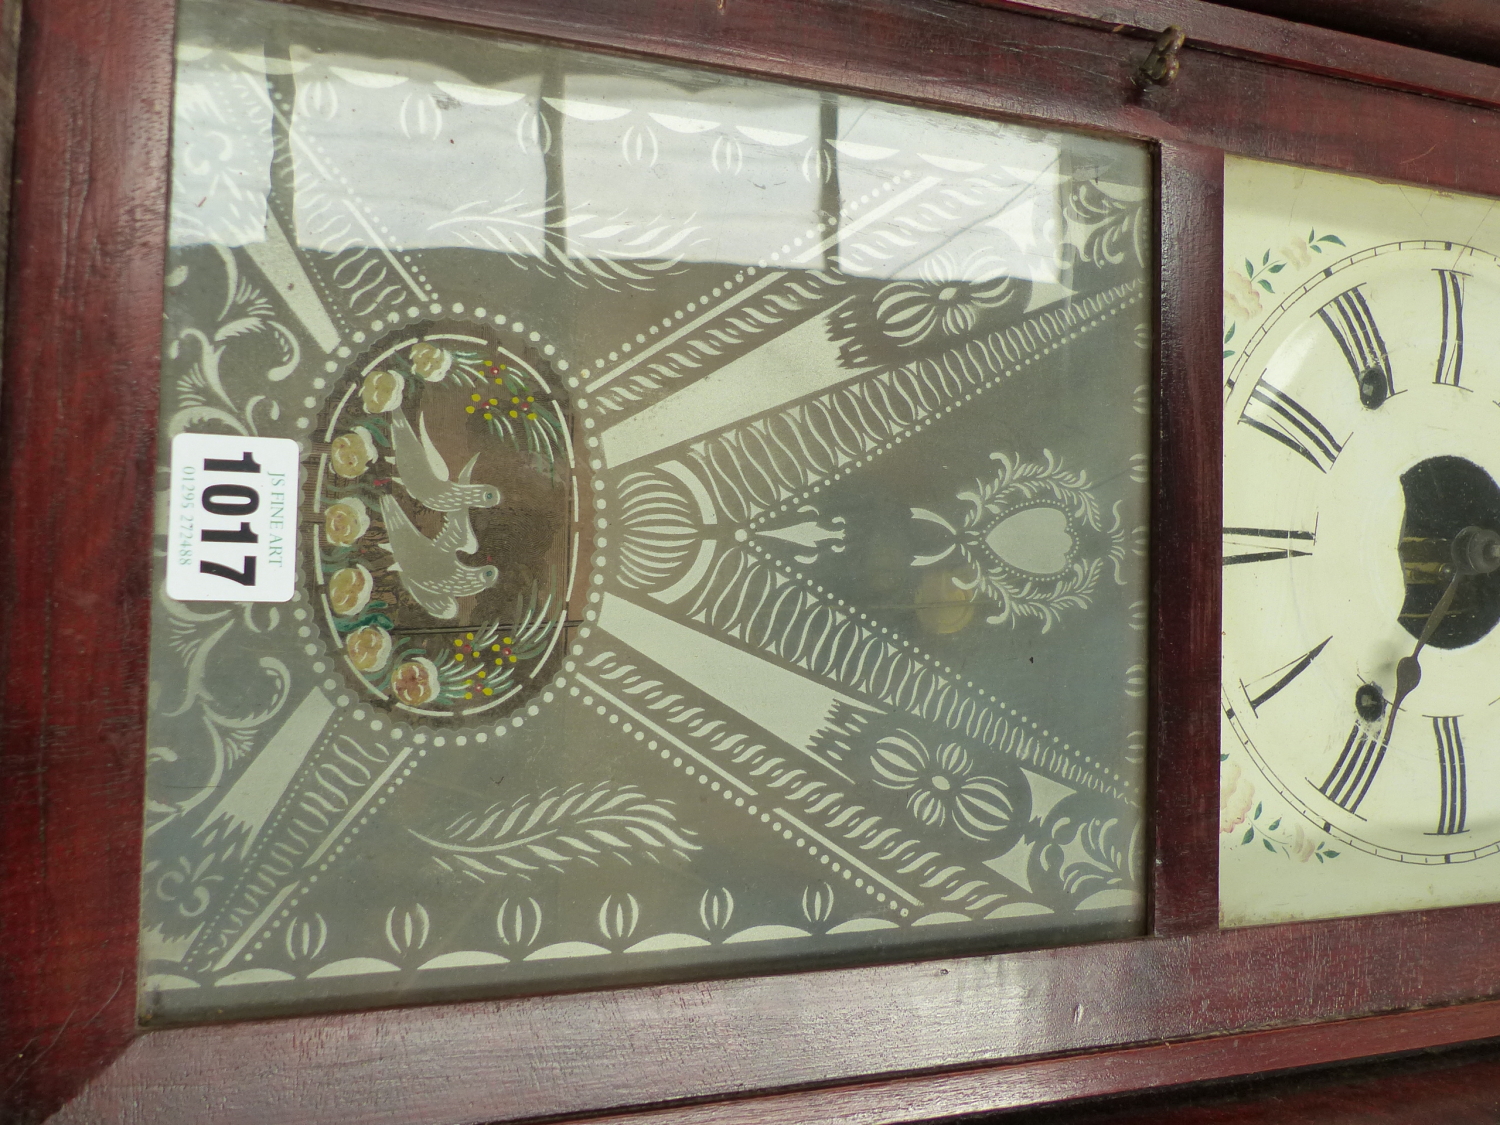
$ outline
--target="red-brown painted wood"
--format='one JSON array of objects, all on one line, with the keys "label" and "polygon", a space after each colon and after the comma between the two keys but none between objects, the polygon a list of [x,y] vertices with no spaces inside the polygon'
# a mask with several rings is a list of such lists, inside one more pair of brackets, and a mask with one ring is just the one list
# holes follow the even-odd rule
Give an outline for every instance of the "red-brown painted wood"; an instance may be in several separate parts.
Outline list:
[{"label": "red-brown painted wood", "polygon": [[[1193,46],[1367,83],[1493,105],[1500,94],[1500,83],[1494,67],[1464,58],[1446,58],[1417,48],[1423,45],[1408,37],[1386,34],[1380,19],[1361,20],[1360,14],[1375,7],[1386,13],[1404,0],[1107,0],[970,0],[1012,10],[1073,20],[1092,26],[1153,37],[1167,26],[1179,26]],[[1495,10],[1488,0],[1428,0],[1433,4],[1460,8],[1482,6],[1489,10],[1488,25],[1497,26]],[[1328,7],[1347,8],[1347,19],[1318,19],[1307,12]],[[1266,18],[1234,10],[1241,8],[1283,18]],[[1464,55],[1464,51],[1448,50],[1449,55]]]},{"label": "red-brown painted wood", "polygon": [[[1486,1059],[1444,1070],[1439,1059],[1420,1067],[1408,1059],[1400,1076],[1383,1077],[1393,1062],[1367,1063],[1360,1074],[1351,1068],[1228,1087],[1217,1083],[1202,1091],[1175,1085],[1190,1073],[1192,1082],[1323,1066],[1341,1060],[1332,1029],[1365,1046],[1412,1052],[1445,1047],[1454,1035],[1490,1034],[1495,1024],[1492,1004],[1350,1021],[1313,1034],[1307,1029],[1292,1029],[1152,1046],[1102,1054],[981,1068],[955,1074],[915,1077],[835,1089],[800,1091],[761,1098],[572,1120],[591,1125],[876,1125],[1031,1105],[1039,1088],[1062,1100],[1034,1114],[1011,1111],[984,1118],[985,1125],[1243,1125],[1272,1122],[1290,1125],[1493,1125],[1500,1107],[1500,1060]],[[1124,1106],[1107,1095],[1150,1089]]]},{"label": "red-brown painted wood", "polygon": [[[1480,907],[831,972],[153,1032],[132,1040],[152,464],[170,63],[169,0],[33,0],[23,40],[15,221],[0,443],[5,743],[0,755],[0,989],[1,1120],[38,1120],[128,1044],[60,1120],[125,1122],[476,1121],[581,1113],[951,1071],[911,1106],[827,1092],[856,1119],[905,1120],[1127,1089],[1169,1072],[1180,1083],[1236,1072],[1208,1047],[1148,1047],[1152,1043],[1483,998],[1500,991],[1499,907]],[[1432,98],[1350,79],[1361,56],[1396,58],[1348,38],[1315,40],[1348,51],[1348,69],[1270,66],[1239,46],[1190,42],[1173,85],[1140,92],[1131,81],[1146,40],[1005,8],[934,0],[368,0],[361,6],[987,113],[1019,116],[1163,141],[1163,197],[1171,208],[1209,210],[1211,148],[1500,195],[1500,112],[1451,101],[1454,74],[1485,82],[1495,73],[1434,58]],[[1204,927],[1207,876],[1188,870],[1215,798],[1202,790],[1202,683],[1157,678],[1155,762],[1186,771],[1161,791],[1189,826],[1159,818],[1157,920],[1163,934]],[[1163,223],[1177,278],[1203,285],[1164,304],[1162,413],[1169,434],[1161,466],[1200,466],[1219,424],[1195,376],[1210,325],[1218,338],[1217,264],[1191,260],[1194,225],[1173,209]],[[1336,1060],[1500,1033],[1492,1004],[1473,1004],[1432,1014],[1282,1031],[1303,1055]],[[1185,555],[1198,561],[1218,539],[1207,481],[1160,480],[1160,503],[1186,510]],[[1203,650],[1203,609],[1157,623],[1161,667]],[[1135,0],[1123,5],[1144,28],[1205,7],[1186,0]],[[1075,1055],[1035,1064],[1005,1089],[962,1083],[1033,1055]],[[1256,43],[1287,34],[1278,21],[1232,11],[1224,16]],[[1258,1069],[1295,1064],[1279,1048],[1233,1057]]]},{"label": "red-brown painted wood", "polygon": [[1491,64],[1500,63],[1500,9],[1490,0],[1215,0],[1227,6],[1390,41],[1426,50]]},{"label": "red-brown painted wood", "polygon": [[[0,223],[0,289],[3,293],[4,260],[9,231],[11,169],[14,135],[15,103],[15,90],[20,19],[20,0],[0,0]],[[3,345],[3,329],[0,329],[0,345]]]},{"label": "red-brown painted wood", "polygon": [[1265,1077],[1207,1084],[1161,1093],[1115,1097],[1063,1109],[1013,1113],[986,1119],[985,1125],[1262,1125],[1475,1125],[1493,1125],[1500,1117],[1500,1050],[1492,1043]]},{"label": "red-brown painted wood", "polygon": [[0,666],[4,671],[0,748],[0,857],[0,1120],[23,1123],[63,1099],[131,1040],[134,1008],[153,473],[162,285],[172,6],[168,0],[43,0],[25,7],[22,35],[3,389],[0,393],[0,592]]},{"label": "red-brown painted wood", "polygon": [[1222,259],[1223,155],[1216,150],[1166,141],[1159,149],[1160,249],[1159,375],[1155,401],[1152,537],[1153,606],[1151,811],[1154,842],[1152,932],[1162,936],[1214,929],[1218,921],[1218,867],[1219,684],[1222,474]]},{"label": "red-brown painted wood", "polygon": [[[1492,940],[1500,909],[1481,907],[1256,928],[1172,939],[1146,939],[994,956],[568,995],[157,1031],[144,1034],[56,1122],[71,1125],[100,1121],[131,1125],[302,1125],[330,1121],[414,1125],[569,1115],[981,1067],[987,1064],[1275,1027],[1490,996],[1500,991],[1500,948]],[[973,1090],[952,1114],[1130,1089],[1153,1081],[1184,1082],[1500,1035],[1500,1002],[1453,1007],[1400,1020],[1368,1020],[1300,1029],[1290,1039],[1250,1039],[1229,1054],[1101,1052]],[[919,1120],[936,1114],[933,1100],[919,1113],[890,1120]]]}]

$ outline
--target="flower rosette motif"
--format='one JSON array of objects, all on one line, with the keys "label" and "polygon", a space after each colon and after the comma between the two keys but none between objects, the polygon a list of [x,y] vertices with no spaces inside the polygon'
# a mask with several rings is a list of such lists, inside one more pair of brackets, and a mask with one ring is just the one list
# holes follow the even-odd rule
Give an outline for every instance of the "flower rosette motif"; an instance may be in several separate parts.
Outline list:
[{"label": "flower rosette motif", "polygon": [[453,366],[455,357],[453,352],[430,342],[423,341],[413,345],[409,353],[409,359],[414,375],[426,382],[437,382],[444,378]]},{"label": "flower rosette motif", "polygon": [[439,676],[437,666],[427,657],[415,657],[398,665],[391,675],[390,682],[391,691],[400,702],[410,706],[421,706],[433,700],[439,692]]},{"label": "flower rosette motif", "polygon": [[331,444],[329,456],[330,467],[339,477],[349,480],[361,477],[376,459],[378,454],[374,440],[370,432],[362,427],[357,427],[336,437]]},{"label": "flower rosette motif", "polygon": [[876,785],[906,794],[906,808],[920,824],[936,828],[950,825],[972,839],[991,840],[1026,822],[1029,800],[1016,783],[976,773],[971,753],[958,742],[945,742],[934,750],[912,732],[898,730],[878,740],[869,759]]},{"label": "flower rosette motif", "polygon": [[383,367],[372,371],[366,375],[361,386],[360,394],[362,403],[366,412],[371,414],[388,413],[399,408],[404,400],[405,380],[398,374]]},{"label": "flower rosette motif", "polygon": [[357,614],[367,606],[374,588],[373,574],[364,566],[359,563],[339,569],[328,579],[327,596],[330,608],[338,615],[348,617]]},{"label": "flower rosette motif", "polygon": [[857,296],[832,314],[833,336],[841,345],[841,359],[850,366],[870,366],[882,363],[904,364],[958,347],[995,326],[1001,315],[1024,308],[1032,288],[1029,280],[1013,276],[1016,268],[1000,254],[986,248],[961,257],[942,250],[925,257],[914,276],[890,281],[869,297]]},{"label": "flower rosette motif", "polygon": [[350,547],[367,532],[371,523],[368,509],[362,502],[352,499],[344,499],[329,505],[324,514],[324,532],[329,543],[337,547]]},{"label": "flower rosette motif", "polygon": [[975,330],[982,312],[1009,304],[1014,298],[1017,282],[1006,273],[1006,263],[999,256],[983,250],[960,262],[943,253],[931,255],[919,268],[919,280],[892,282],[881,289],[874,298],[874,316],[882,332],[900,347],[910,347],[936,336],[959,338]]},{"label": "flower rosette motif", "polygon": [[377,624],[367,624],[353,630],[345,636],[345,649],[351,664],[362,673],[377,673],[389,663],[393,650],[393,639],[388,630]]}]

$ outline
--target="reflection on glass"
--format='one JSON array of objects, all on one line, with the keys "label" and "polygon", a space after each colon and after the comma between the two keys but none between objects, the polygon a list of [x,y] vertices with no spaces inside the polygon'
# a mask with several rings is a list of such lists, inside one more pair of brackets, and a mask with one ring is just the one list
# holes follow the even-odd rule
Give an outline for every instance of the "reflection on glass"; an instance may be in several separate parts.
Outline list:
[{"label": "reflection on glass", "polygon": [[285,605],[156,601],[143,930],[143,1009],[151,1018],[190,1018],[833,964],[1134,934],[1141,927],[1149,232],[1146,152],[1136,147],[670,67],[261,3],[188,0],[181,9],[162,431],[294,437],[303,449],[297,597]]}]

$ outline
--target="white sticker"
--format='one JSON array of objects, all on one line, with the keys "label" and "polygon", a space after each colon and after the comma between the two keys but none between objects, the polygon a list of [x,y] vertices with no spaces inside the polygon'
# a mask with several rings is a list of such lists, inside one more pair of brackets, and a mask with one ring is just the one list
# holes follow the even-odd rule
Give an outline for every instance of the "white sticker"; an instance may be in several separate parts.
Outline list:
[{"label": "white sticker", "polygon": [[166,594],[181,601],[286,602],[295,592],[295,553],[300,453],[298,443],[288,439],[183,433],[173,439],[171,454],[171,497]]}]

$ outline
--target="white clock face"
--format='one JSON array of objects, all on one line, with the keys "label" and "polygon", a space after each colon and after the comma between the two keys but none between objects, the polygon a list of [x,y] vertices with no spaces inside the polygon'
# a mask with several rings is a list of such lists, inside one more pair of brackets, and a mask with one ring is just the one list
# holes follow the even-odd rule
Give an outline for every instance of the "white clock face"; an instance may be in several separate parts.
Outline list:
[{"label": "white clock face", "polygon": [[1223,696],[1227,724],[1279,793],[1316,828],[1378,857],[1413,864],[1458,864],[1500,849],[1500,573],[1466,578],[1420,655],[1421,681],[1395,709],[1397,662],[1411,655],[1448,582],[1449,541],[1465,526],[1500,530],[1500,258],[1458,243],[1412,240],[1379,245],[1331,263],[1288,296],[1247,342],[1226,383],[1224,471]]}]

